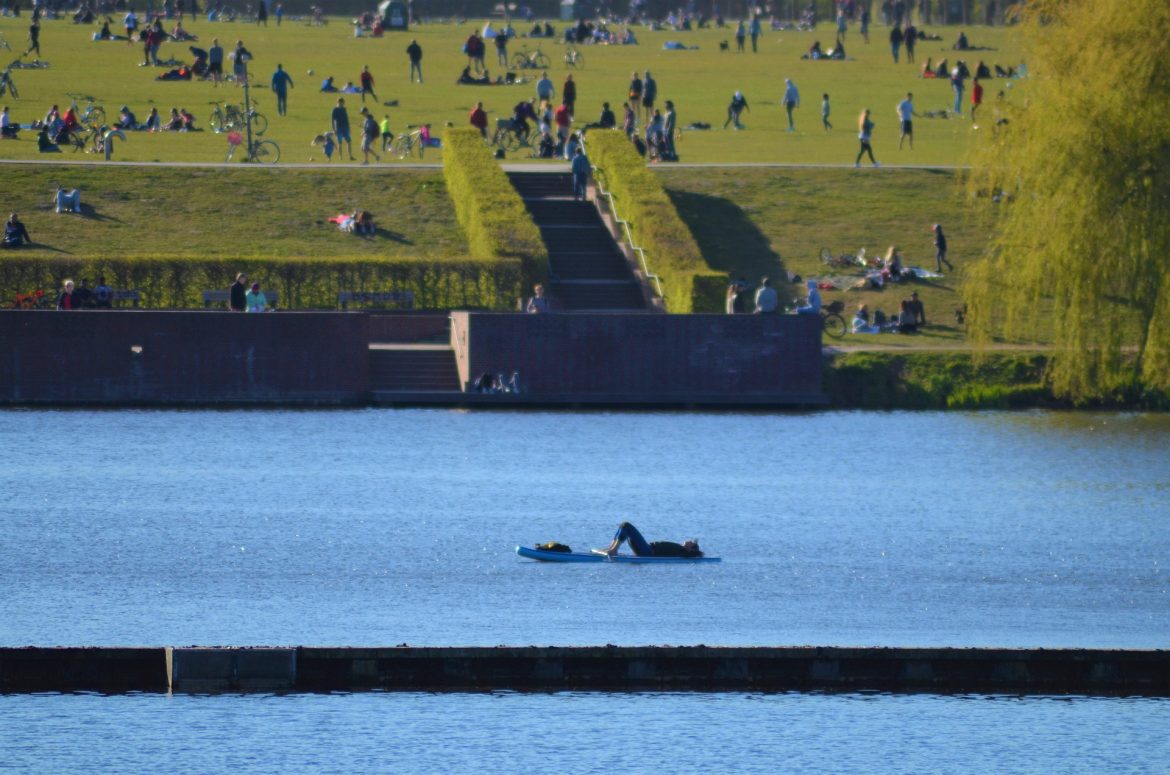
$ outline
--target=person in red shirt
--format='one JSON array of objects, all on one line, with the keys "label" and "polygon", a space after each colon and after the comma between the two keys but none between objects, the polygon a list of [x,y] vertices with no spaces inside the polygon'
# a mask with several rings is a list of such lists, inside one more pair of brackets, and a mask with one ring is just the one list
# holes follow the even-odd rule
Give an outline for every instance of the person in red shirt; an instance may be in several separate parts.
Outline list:
[{"label": "person in red shirt", "polygon": [[568,139],[570,127],[572,119],[570,111],[563,102],[554,112],[553,120],[557,128],[558,143],[562,146]]},{"label": "person in red shirt", "polygon": [[66,311],[80,309],[80,304],[75,292],[73,280],[66,280],[64,283],[64,289],[58,297],[56,308],[59,311]]},{"label": "person in red shirt", "polygon": [[487,134],[488,118],[482,102],[477,102],[475,108],[470,112],[469,121],[471,125],[478,129],[486,140]]},{"label": "person in red shirt", "polygon": [[376,102],[378,98],[374,90],[374,79],[369,70],[368,65],[365,65],[360,75],[361,93],[361,98],[364,105],[366,94],[370,94]]},{"label": "person in red shirt", "polygon": [[971,109],[971,118],[973,125],[976,120],[976,114],[982,102],[984,89],[980,82],[980,78],[976,77],[973,82],[971,97],[972,108]]}]

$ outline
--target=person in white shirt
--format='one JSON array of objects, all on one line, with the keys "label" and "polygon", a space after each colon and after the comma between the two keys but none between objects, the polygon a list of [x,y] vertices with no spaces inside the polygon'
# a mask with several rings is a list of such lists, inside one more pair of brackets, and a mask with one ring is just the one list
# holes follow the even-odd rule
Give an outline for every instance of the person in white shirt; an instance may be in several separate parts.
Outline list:
[{"label": "person in white shirt", "polygon": [[761,280],[761,284],[755,295],[755,313],[760,314],[762,313],[767,314],[775,313],[778,308],[778,295],[775,289],[771,287],[769,278],[764,276]]},{"label": "person in white shirt", "polygon": [[901,149],[904,140],[909,139],[910,143],[910,149],[913,150],[913,131],[912,118],[918,115],[915,111],[912,101],[914,96],[908,92],[905,99],[897,104],[897,111],[900,122],[900,130],[899,149]]}]

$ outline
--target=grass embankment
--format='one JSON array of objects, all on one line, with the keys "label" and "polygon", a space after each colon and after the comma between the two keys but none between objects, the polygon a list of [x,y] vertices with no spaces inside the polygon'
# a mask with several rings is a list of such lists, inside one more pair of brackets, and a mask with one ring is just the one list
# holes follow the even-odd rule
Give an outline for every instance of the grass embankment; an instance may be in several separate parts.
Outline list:
[{"label": "grass embankment", "polygon": [[[839,343],[849,345],[932,346],[965,344],[965,329],[955,322],[954,310],[963,305],[958,292],[965,265],[981,254],[990,226],[965,204],[954,172],[923,170],[877,170],[860,176],[849,170],[757,169],[703,170],[701,174],[659,167],[658,172],[711,267],[755,283],[763,275],[784,278],[787,271],[806,278],[845,277],[860,281],[862,271],[830,268],[820,261],[820,249],[827,246],[834,255],[867,248],[867,255],[883,255],[890,244],[900,247],[906,265],[935,269],[931,224],[942,223],[948,236],[950,259],[957,269],[942,278],[885,285],[884,289],[824,291],[824,301],[843,300],[848,321],[859,302],[892,315],[911,291],[918,291],[926,308],[929,325],[919,335],[848,335]],[[788,288],[794,296],[805,293],[802,285]]]},{"label": "grass embankment", "polygon": [[[949,108],[953,102],[947,81],[919,79],[920,64],[892,62],[887,41],[888,28],[875,24],[867,45],[852,27],[845,40],[851,62],[800,60],[814,39],[831,46],[835,34],[828,23],[813,32],[764,32],[758,54],[719,51],[719,41],[734,41],[734,28],[681,32],[636,30],[640,46],[584,46],[585,68],[572,74],[578,83],[577,121],[596,121],[603,100],[620,112],[632,71],[651,70],[659,86],[659,100],[674,100],[682,128],[699,121],[714,125],[711,131],[685,132],[679,151],[683,161],[759,161],[852,163],[857,151],[857,116],[863,107],[873,109],[875,154],[881,163],[961,164],[974,131],[969,120],[918,119],[914,150],[897,151],[896,103],[913,90],[919,112]],[[471,30],[482,28],[483,20],[418,26],[407,34],[389,32],[383,39],[354,39],[351,25],[336,17],[324,28],[287,21],[282,27],[237,23],[210,23],[200,16],[185,25],[206,49],[215,36],[228,51],[239,37],[255,57],[251,66],[259,108],[272,123],[266,136],[280,143],[283,162],[325,161],[309,141],[329,128],[330,111],[339,95],[318,92],[323,77],[333,75],[340,86],[357,79],[364,64],[371,67],[379,100],[368,102],[378,119],[388,113],[396,133],[410,124],[432,122],[438,135],[447,121],[462,127],[476,101],[482,100],[493,118],[510,115],[512,105],[535,94],[533,83],[489,87],[461,86],[454,83],[466,61],[460,49]],[[206,126],[213,100],[242,101],[242,90],[234,86],[215,88],[208,82],[156,82],[160,68],[140,67],[143,47],[122,42],[91,42],[94,28],[62,20],[44,21],[40,47],[50,69],[12,71],[21,99],[9,101],[14,117],[23,124],[43,116],[51,104],[68,105],[70,92],[94,96],[111,116],[125,103],[143,120],[153,105],[164,115],[173,107],[186,107]],[[136,134],[116,148],[116,159],[142,161],[223,161],[227,147],[224,136],[207,132]],[[1026,58],[1007,28],[967,27],[971,42],[996,49],[964,55],[972,65],[980,59],[1013,67]],[[544,40],[514,40],[509,53],[540,47],[553,60],[549,71],[559,93],[566,76],[562,43]],[[278,62],[294,77],[287,117],[278,117],[268,83]],[[951,47],[960,28],[928,27],[944,39],[919,43],[919,63],[927,57],[956,59]],[[802,93],[794,133],[788,133],[780,100],[785,78],[792,78]],[[729,100],[740,89],[750,102],[744,131],[721,130]],[[405,48],[412,36],[423,46],[425,85],[409,84]],[[26,45],[28,16],[0,19],[0,30],[18,54]],[[1012,102],[1022,101],[1025,82],[988,81],[984,111],[990,120],[996,92],[1003,88]],[[40,158],[31,132],[19,141],[0,142],[0,158]],[[164,43],[160,56],[190,61],[189,43]],[[820,100],[823,92],[831,94],[833,130],[826,132],[820,124]],[[344,95],[356,130],[360,95]],[[670,39],[699,50],[667,51],[661,46]],[[501,72],[490,46],[486,61],[493,76]],[[442,152],[428,152],[425,161],[439,161]],[[526,70],[519,74],[539,79],[539,71]],[[66,151],[70,158],[94,158]]]},{"label": "grass embankment", "polygon": [[920,353],[854,353],[837,356],[826,362],[824,386],[832,405],[837,408],[880,409],[1012,409],[1047,408],[1104,408],[1166,411],[1170,406],[1170,394],[1137,389],[1118,389],[1077,404],[1055,397],[1045,373],[1050,355],[1042,353],[991,353],[981,357],[968,353]]},{"label": "grass embankment", "polygon": [[[6,300],[37,288],[56,289],[65,277],[94,279],[103,273],[114,287],[141,289],[148,307],[200,306],[203,289],[225,287],[238,270],[280,291],[283,307],[334,307],[337,292],[352,290],[411,290],[419,306],[510,307],[520,280],[518,268],[471,256],[440,171],[389,169],[372,177],[286,169],[180,170],[164,168],[24,166],[5,169],[6,207],[20,212],[36,244],[0,255],[0,297]],[[327,218],[359,208],[373,212],[378,231],[369,237],[343,233]],[[51,201],[55,181],[82,190],[83,214],[56,214]]]}]

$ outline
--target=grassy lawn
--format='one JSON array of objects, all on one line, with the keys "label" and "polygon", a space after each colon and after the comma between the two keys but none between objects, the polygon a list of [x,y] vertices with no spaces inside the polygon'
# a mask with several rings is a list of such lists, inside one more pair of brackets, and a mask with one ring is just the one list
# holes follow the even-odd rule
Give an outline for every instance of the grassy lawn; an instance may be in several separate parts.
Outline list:
[{"label": "grassy lawn", "polygon": [[[987,236],[987,227],[965,209],[955,172],[922,170],[824,170],[739,168],[704,170],[700,176],[689,170],[660,168],[663,182],[713,267],[755,283],[762,274],[783,278],[788,271],[809,279],[832,274],[861,276],[861,272],[827,268],[820,260],[820,249],[827,246],[834,255],[866,248],[868,255],[883,255],[890,244],[901,248],[906,266],[936,267],[930,225],[940,221],[948,234],[949,256],[957,271],[941,279],[888,285],[882,290],[823,291],[825,302],[840,298],[845,304],[847,321],[860,301],[889,314],[896,311],[900,301],[916,289],[925,303],[929,325],[921,336],[847,334],[841,343],[916,346],[960,343],[965,335],[952,314],[962,303],[956,292],[966,262],[979,254]],[[803,285],[790,287],[791,293],[802,294]]]},{"label": "grassy lawn", "polygon": [[[466,258],[467,247],[439,170],[385,169],[370,177],[313,170],[269,168],[217,169],[181,169],[141,167],[74,167],[17,165],[4,168],[4,209],[19,211],[36,244],[19,252],[20,257],[176,256],[209,257],[417,257],[421,259]],[[374,213],[378,233],[366,238],[343,233],[327,218],[359,207]],[[56,181],[82,190],[82,215],[56,215],[50,199]]]},{"label": "grassy lawn", "polygon": [[[881,163],[960,164],[974,130],[968,120],[919,119],[915,150],[898,151],[894,106],[909,89],[914,91],[919,112],[950,107],[951,93],[947,82],[918,79],[919,65],[892,62],[886,40],[888,28],[875,25],[868,45],[851,29],[845,44],[852,61],[811,61],[799,59],[815,38],[828,48],[834,38],[829,24],[813,32],[765,32],[758,54],[719,51],[720,40],[733,40],[733,29],[680,32],[637,31],[641,45],[620,47],[585,46],[586,68],[578,72],[578,122],[595,121],[604,100],[619,110],[632,71],[651,70],[659,85],[659,101],[674,100],[682,127],[701,120],[715,126],[711,131],[686,132],[679,150],[684,161],[748,161],[853,163],[858,112],[866,106],[875,112],[874,150]],[[483,100],[493,118],[509,115],[513,104],[534,94],[533,84],[485,87],[457,86],[454,82],[466,60],[461,53],[463,39],[483,22],[421,26],[407,34],[390,32],[382,39],[356,39],[344,19],[319,28],[288,21],[281,28],[197,20],[186,25],[205,49],[216,36],[228,51],[239,37],[254,55],[252,70],[259,106],[272,123],[267,136],[281,144],[283,162],[324,161],[309,141],[329,127],[330,111],[337,96],[318,92],[320,81],[331,73],[341,85],[357,78],[366,63],[376,78],[377,118],[388,112],[395,132],[410,124],[431,122],[440,135],[446,122],[462,125],[476,100]],[[141,66],[142,46],[118,42],[91,42],[95,28],[57,19],[43,22],[41,49],[50,69],[12,71],[21,99],[6,98],[15,119],[25,124],[44,115],[51,104],[69,105],[68,92],[93,95],[111,116],[125,103],[143,120],[153,105],[165,116],[173,106],[188,108],[205,125],[214,100],[242,101],[242,90],[233,86],[213,88],[210,82],[160,82],[153,79],[161,70]],[[225,137],[207,132],[136,134],[115,149],[117,160],[160,161],[223,161],[227,147]],[[997,28],[969,28],[970,41],[996,50],[968,53],[967,60],[1016,66],[1024,57],[1008,31]],[[278,117],[267,83],[278,61],[295,79],[287,117]],[[779,103],[785,77],[793,78],[802,95],[795,134],[784,131],[784,112]],[[721,131],[728,101],[737,88],[750,100],[745,132]],[[563,46],[556,42],[516,40],[509,51],[538,44],[554,60],[550,75],[559,90],[567,71],[562,62]],[[959,28],[932,27],[944,40],[920,42],[917,58],[949,56]],[[416,36],[424,50],[425,85],[409,84],[405,46]],[[26,46],[28,17],[0,19],[0,30],[18,54]],[[0,158],[40,158],[31,132],[18,141],[0,141]],[[825,133],[820,124],[820,93],[831,93],[833,130]],[[191,60],[185,43],[165,43],[159,56]],[[362,102],[358,95],[346,96],[353,125]],[[699,49],[669,52],[661,46],[671,39]],[[1005,82],[993,80],[985,86],[988,104]],[[1021,100],[1023,81],[1006,91],[1010,100]],[[497,75],[494,49],[488,49],[488,70]],[[85,158],[66,150],[68,158]]]}]

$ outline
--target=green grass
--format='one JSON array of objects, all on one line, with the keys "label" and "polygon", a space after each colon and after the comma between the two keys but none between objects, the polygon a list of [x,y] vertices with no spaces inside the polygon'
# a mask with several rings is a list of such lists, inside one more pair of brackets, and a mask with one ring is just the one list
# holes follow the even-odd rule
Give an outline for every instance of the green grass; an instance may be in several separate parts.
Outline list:
[{"label": "green grass", "polygon": [[[11,253],[12,258],[109,257],[141,256],[217,258],[417,258],[422,261],[466,258],[468,251],[440,170],[387,169],[370,176],[311,170],[270,168],[212,169],[176,169],[157,167],[73,167],[20,165],[4,167],[4,209],[19,211],[36,245]],[[343,233],[327,218],[359,208],[373,212],[379,233],[364,238]],[[81,187],[84,212],[80,215],[55,214],[51,199],[57,181],[69,187]]]},{"label": "green grass", "polygon": [[[674,100],[682,127],[699,120],[716,126],[712,131],[686,132],[679,149],[683,161],[852,163],[857,150],[856,123],[861,108],[871,107],[877,125],[873,147],[881,163],[953,164],[962,162],[973,132],[969,120],[918,119],[915,151],[898,151],[894,107],[907,90],[914,90],[919,111],[950,107],[950,89],[946,82],[918,79],[918,65],[892,63],[885,39],[889,29],[875,25],[869,46],[851,29],[846,49],[856,62],[807,61],[799,58],[815,38],[831,45],[833,33],[827,24],[815,32],[765,32],[757,55],[718,51],[718,42],[733,39],[733,29],[686,32],[637,32],[642,45],[621,47],[585,46],[586,68],[578,73],[578,122],[595,121],[604,100],[619,110],[632,71],[652,70],[659,85],[660,100]],[[363,64],[371,67],[380,101],[398,100],[398,107],[376,106],[376,117],[389,113],[394,130],[427,121],[441,134],[445,122],[462,126],[476,100],[482,100],[493,117],[509,115],[513,104],[534,94],[533,84],[491,87],[458,86],[453,83],[466,60],[460,52],[464,38],[483,21],[417,27],[408,34],[390,33],[382,39],[354,39],[350,25],[337,19],[324,28],[286,22],[281,28],[235,23],[211,23],[198,19],[187,25],[205,49],[214,36],[228,49],[240,37],[255,56],[252,69],[259,106],[272,123],[267,136],[281,144],[283,162],[324,161],[320,151],[309,146],[313,137],[329,128],[330,111],[337,96],[317,92],[322,77],[331,73],[340,84],[357,78]],[[8,101],[16,119],[24,123],[43,116],[52,103],[68,106],[68,92],[93,95],[112,115],[122,103],[130,105],[142,120],[152,105],[166,115],[171,107],[186,107],[206,126],[211,100],[242,100],[242,90],[233,86],[214,88],[207,82],[157,82],[155,67],[140,67],[142,47],[121,42],[91,42],[92,28],[58,20],[44,22],[41,49],[51,69],[13,71],[21,99]],[[206,131],[199,133],[136,134],[115,149],[117,160],[219,162],[225,158],[226,138]],[[968,28],[972,42],[995,47],[996,51],[970,52],[967,60],[1016,65],[1023,58],[1008,29]],[[276,117],[274,100],[266,85],[278,61],[295,78],[287,117]],[[783,132],[784,112],[779,103],[784,77],[792,77],[802,92],[796,133]],[[752,106],[743,132],[720,131],[731,94],[739,88]],[[931,27],[945,40],[920,42],[918,58],[948,56],[953,63],[955,51],[944,51],[958,35],[958,28]],[[424,48],[425,85],[409,84],[405,47],[413,35]],[[0,29],[18,54],[25,45],[28,17],[0,19]],[[18,142],[0,142],[0,158],[39,158],[31,132]],[[566,73],[560,43],[533,40],[554,60],[550,75],[559,89]],[[820,93],[832,94],[834,131],[821,131]],[[166,43],[159,55],[189,60],[188,44]],[[666,39],[700,47],[694,51],[664,51]],[[355,94],[346,98],[353,124],[362,103]],[[985,101],[992,102],[1003,81],[988,82]],[[1007,93],[1014,102],[1024,97],[1018,84]],[[494,48],[488,52],[488,68],[496,75]],[[65,158],[88,158],[66,150]],[[527,40],[513,41],[513,52]],[[438,152],[425,159],[438,162]]]},{"label": "green grass", "polygon": [[[821,247],[828,247],[833,254],[852,253],[865,246],[868,255],[883,255],[890,244],[901,248],[906,265],[935,269],[931,224],[943,223],[948,236],[950,259],[958,271],[938,280],[887,285],[884,290],[824,291],[825,301],[843,300],[848,321],[859,301],[889,314],[896,311],[900,301],[916,289],[924,302],[930,324],[920,336],[847,334],[841,344],[875,344],[904,346],[960,344],[965,334],[955,323],[953,311],[962,304],[956,290],[965,265],[981,253],[989,228],[965,207],[955,172],[930,170],[838,170],[741,168],[704,170],[701,176],[684,169],[658,168],[674,202],[699,243],[710,266],[754,283],[760,276],[783,277],[789,271],[806,279],[849,272],[827,269],[819,257]],[[790,288],[791,293],[804,293],[803,285]]]}]

